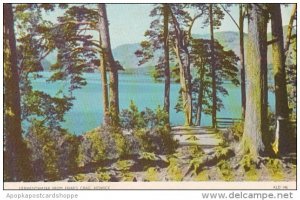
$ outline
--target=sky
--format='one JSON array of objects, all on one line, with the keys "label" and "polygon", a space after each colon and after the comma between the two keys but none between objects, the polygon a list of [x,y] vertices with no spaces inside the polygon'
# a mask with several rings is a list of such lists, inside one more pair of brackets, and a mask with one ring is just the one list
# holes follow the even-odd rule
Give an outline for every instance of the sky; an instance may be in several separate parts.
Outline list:
[{"label": "sky", "polygon": [[[154,5],[152,4],[107,4],[107,12],[109,23],[109,27],[111,43],[112,49],[124,44],[133,43],[139,43],[146,38],[144,36],[145,31],[149,28],[150,24],[153,19],[149,15]],[[225,13],[225,16],[221,26],[216,32],[223,31],[238,31],[237,27],[227,13]],[[196,20],[192,30],[192,34],[205,34],[209,33],[209,27],[202,28],[201,18],[200,20]],[[291,5],[287,6],[282,6],[282,16],[283,26],[288,24],[292,7]],[[233,18],[238,20],[239,16],[239,6],[231,6],[231,14]],[[52,14],[47,16],[53,20],[54,22],[56,17],[62,14],[62,12],[58,10],[56,14]],[[244,30],[247,34],[247,21],[245,21],[244,25]],[[270,30],[270,22],[269,24],[269,32]]]},{"label": "sky", "polygon": [[[144,33],[149,27],[152,20],[149,16],[150,12],[153,7],[153,4],[107,4],[107,11],[108,19],[110,23],[109,27],[110,31],[112,49],[120,45],[130,43],[138,43],[145,39]],[[236,26],[226,12],[225,16],[221,26],[216,32],[221,31],[238,31]],[[202,25],[200,20],[196,21],[192,31],[193,34],[205,34],[209,33],[209,27],[203,28],[201,27]],[[282,6],[282,17],[283,25],[288,25],[289,20],[292,7],[291,5],[287,7]],[[239,16],[239,6],[232,6],[231,10],[231,14],[234,18],[238,20]],[[247,21],[245,21],[244,31],[247,32]]]}]

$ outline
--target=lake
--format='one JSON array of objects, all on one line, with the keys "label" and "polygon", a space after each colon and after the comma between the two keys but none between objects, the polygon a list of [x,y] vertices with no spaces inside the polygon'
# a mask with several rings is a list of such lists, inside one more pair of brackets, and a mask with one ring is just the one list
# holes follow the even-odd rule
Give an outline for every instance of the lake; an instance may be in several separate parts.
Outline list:
[{"label": "lake", "polygon": [[[79,135],[83,133],[99,126],[103,119],[102,98],[100,74],[96,73],[87,73],[83,75],[87,81],[87,85],[80,89],[74,91],[72,95],[76,98],[73,102],[73,107],[65,116],[65,122],[61,125],[72,133]],[[152,78],[148,75],[142,74],[119,74],[119,96],[120,110],[128,108],[132,99],[141,111],[147,107],[153,109],[155,109],[159,105],[163,106],[164,84],[154,82]],[[223,117],[240,118],[241,114],[241,100],[240,87],[236,87],[231,84],[224,84],[224,87],[228,90],[229,94],[228,96],[222,98],[224,106],[224,109],[217,113],[217,117]],[[45,81],[49,78],[51,74],[50,72],[42,72],[43,78],[37,79],[32,81],[33,87],[34,89],[43,91],[51,95],[55,95],[59,89],[65,90],[67,86],[66,82],[60,81],[61,82],[51,83]],[[170,100],[170,120],[172,125],[179,125],[184,123],[184,118],[182,113],[176,113],[174,108],[177,101],[180,85],[175,83],[171,83]],[[206,126],[211,125],[211,117],[203,114],[202,117],[201,125]],[[274,110],[274,94],[269,92],[269,103],[272,110]]]}]

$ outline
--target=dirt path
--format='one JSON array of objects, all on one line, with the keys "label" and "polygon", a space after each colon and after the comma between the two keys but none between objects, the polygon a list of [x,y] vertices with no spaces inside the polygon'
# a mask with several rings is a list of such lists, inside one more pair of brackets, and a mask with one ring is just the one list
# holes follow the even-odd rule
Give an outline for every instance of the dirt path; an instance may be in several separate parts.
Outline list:
[{"label": "dirt path", "polygon": [[172,127],[171,134],[173,135],[174,139],[179,141],[179,147],[190,146],[197,145],[201,147],[205,153],[206,153],[210,152],[213,148],[218,146],[222,141],[218,136],[213,129],[205,127],[193,126],[195,127],[175,126],[177,127]]}]

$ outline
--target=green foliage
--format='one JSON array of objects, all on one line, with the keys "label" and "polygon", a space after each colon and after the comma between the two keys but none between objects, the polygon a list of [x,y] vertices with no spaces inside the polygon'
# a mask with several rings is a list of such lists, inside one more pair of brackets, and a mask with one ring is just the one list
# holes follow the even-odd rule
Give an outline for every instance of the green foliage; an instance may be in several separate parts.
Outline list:
[{"label": "green foliage", "polygon": [[231,167],[229,162],[224,160],[220,161],[217,165],[218,169],[222,176],[225,181],[230,181],[234,180],[233,169]]},{"label": "green foliage", "polygon": [[184,175],[178,164],[178,160],[175,158],[170,158],[169,161],[169,165],[167,169],[168,177],[171,181],[182,181],[184,177]]},{"label": "green foliage", "polygon": [[192,169],[192,174],[197,175],[198,173],[199,170],[200,172],[202,166],[204,162],[203,160],[203,156],[199,157],[196,157],[192,158],[189,162],[189,169]]},{"label": "green foliage", "polygon": [[200,157],[203,156],[204,152],[202,148],[198,145],[191,145],[193,146],[189,146],[188,149],[189,154],[194,158]]},{"label": "green foliage", "polygon": [[157,168],[153,167],[151,167],[147,169],[145,177],[145,181],[159,181],[158,171]]},{"label": "green foliage", "polygon": [[187,138],[187,142],[188,141],[196,142],[198,140],[197,136],[193,135],[194,136],[190,136]]},{"label": "green foliage", "polygon": [[119,160],[115,163],[115,167],[117,171],[118,170],[120,174],[121,180],[122,181],[127,181],[131,182],[134,181],[135,177],[133,173],[131,171],[130,173],[130,168],[132,167],[134,163],[130,160]]},{"label": "green foliage", "polygon": [[294,119],[296,118],[296,114],[297,96],[297,58],[297,38],[295,34],[293,34],[291,40],[291,47],[288,53],[286,61],[286,75],[287,83],[288,101],[290,110],[291,118]]},{"label": "green foliage", "polygon": [[74,176],[75,180],[81,182],[85,181],[86,179],[86,175],[84,174],[78,174]]},{"label": "green foliage", "polygon": [[22,116],[24,120],[26,120],[25,119],[29,121],[36,118],[44,121],[47,126],[52,129],[59,129],[60,127],[60,122],[64,122],[64,114],[71,108],[72,104],[70,101],[73,99],[65,96],[61,97],[62,98],[57,97],[53,97],[43,92],[39,91],[29,91],[23,96],[22,103],[23,107],[22,112]]},{"label": "green foliage", "polygon": [[156,155],[153,153],[146,152],[142,152],[140,156],[140,159],[143,159],[153,161],[157,159]]},{"label": "green foliage", "polygon": [[240,141],[243,135],[244,129],[244,122],[240,122],[238,123],[234,123],[229,129],[229,130],[233,135],[233,136],[236,141]]},{"label": "green foliage", "polygon": [[133,173],[131,172],[126,171],[126,172],[121,173],[121,181],[127,182],[131,182],[135,181],[135,177]]},{"label": "green foliage", "polygon": [[146,123],[143,117],[143,116],[142,112],[139,112],[137,107],[132,100],[130,102],[129,109],[123,109],[120,115],[120,120],[121,126],[122,128],[130,130],[131,129],[137,129],[144,128],[146,127]]},{"label": "green foliage", "polygon": [[228,147],[219,146],[215,148],[215,155],[218,159],[220,158],[224,158],[228,157],[233,154],[233,152],[231,148],[229,147]]},{"label": "green foliage", "polygon": [[257,168],[256,164],[255,159],[252,155],[248,154],[245,154],[239,163],[240,165],[244,170],[245,172],[245,179],[249,181],[254,181],[258,180],[259,176],[257,169]]},{"label": "green foliage", "polygon": [[280,181],[284,180],[284,175],[282,163],[279,159],[269,159],[267,163],[266,164],[266,168],[267,168],[269,173],[272,178],[272,180],[276,181]]},{"label": "green foliage", "polygon": [[132,135],[137,142],[139,147],[139,151],[145,152],[166,153],[170,153],[174,151],[176,147],[177,143],[173,139],[170,133],[170,126],[167,119],[168,116],[164,109],[159,106],[154,111],[148,108],[140,112],[132,100],[129,107],[129,109],[121,110],[120,118],[120,122],[121,128],[126,129],[132,131]]},{"label": "green foliage", "polygon": [[37,177],[41,178],[45,178],[51,180],[55,180],[59,177],[58,154],[58,148],[56,145],[56,143],[51,135],[50,131],[45,127],[41,121],[33,121],[33,124],[30,129],[30,132],[27,137],[30,150],[32,151],[32,161],[34,168],[34,172]]},{"label": "green foliage", "polygon": [[204,170],[199,173],[197,175],[194,179],[196,181],[208,181],[209,179],[208,170]]},{"label": "green foliage", "polygon": [[[196,74],[192,81],[193,114],[194,118],[196,115],[198,104],[198,99],[199,95],[203,95],[201,99],[202,103],[201,105],[202,109],[205,114],[211,114],[212,108],[212,88],[211,65],[210,40],[202,39],[193,39],[191,42],[191,64],[195,69]],[[236,55],[232,50],[227,50],[217,41],[215,41],[215,56],[214,54],[215,63],[217,67],[216,72],[216,79],[217,87],[216,85],[217,95],[217,110],[219,111],[223,108],[223,104],[220,96],[227,96],[228,92],[223,85],[225,82],[229,81],[235,85],[235,86],[239,85],[238,74],[238,61],[239,59]],[[178,102],[175,108],[178,112],[182,111],[182,99],[180,94],[179,97]],[[203,89],[202,94],[199,93],[201,85]]]},{"label": "green foliage", "polygon": [[79,148],[79,152],[78,161],[81,166],[88,163],[93,162],[99,162],[108,159],[118,158],[124,155],[126,155],[129,150],[126,144],[126,140],[118,128],[113,127],[109,126],[103,126],[103,127],[95,129],[85,134]]},{"label": "green foliage", "polygon": [[28,133],[26,136],[26,140],[29,148],[31,152],[31,161],[36,179],[44,179],[55,180],[72,173],[76,173],[78,165],[77,161],[79,144],[79,139],[75,136],[68,133],[62,129],[58,131],[49,129],[43,122],[44,121],[34,120],[31,125]]},{"label": "green foliage", "polygon": [[109,182],[111,179],[111,174],[108,172],[98,172],[100,173],[96,173],[98,174],[96,175],[99,180],[99,181],[104,182]]},{"label": "green foliage", "polygon": [[129,160],[118,160],[116,163],[116,169],[120,171],[127,171],[132,167],[133,163]]}]

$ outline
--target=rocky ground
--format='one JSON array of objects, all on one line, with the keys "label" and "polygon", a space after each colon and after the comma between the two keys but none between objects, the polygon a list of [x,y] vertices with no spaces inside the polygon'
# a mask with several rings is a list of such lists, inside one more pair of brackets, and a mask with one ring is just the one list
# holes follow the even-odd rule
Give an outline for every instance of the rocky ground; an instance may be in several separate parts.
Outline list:
[{"label": "rocky ground", "polygon": [[178,140],[179,146],[175,153],[171,155],[157,155],[145,152],[138,155],[116,160],[110,160],[99,163],[94,163],[82,168],[80,173],[71,176],[61,181],[72,182],[78,181],[91,182],[103,182],[108,181],[112,182],[121,181],[296,181],[296,160],[289,157],[280,159],[260,158],[257,163],[253,163],[249,158],[237,156],[234,150],[234,144],[226,145],[224,139],[223,134],[225,130],[221,130],[217,132],[211,129],[196,127],[192,128],[180,127],[173,127],[172,132],[174,139]]}]

